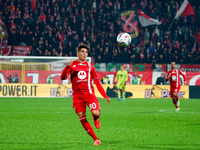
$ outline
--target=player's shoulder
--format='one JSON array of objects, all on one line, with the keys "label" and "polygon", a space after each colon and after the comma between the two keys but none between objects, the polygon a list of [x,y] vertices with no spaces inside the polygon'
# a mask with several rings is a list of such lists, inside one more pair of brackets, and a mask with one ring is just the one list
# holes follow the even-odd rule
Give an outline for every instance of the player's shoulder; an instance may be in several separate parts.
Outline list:
[{"label": "player's shoulder", "polygon": [[121,70],[118,70],[117,73],[121,73]]},{"label": "player's shoulder", "polygon": [[179,68],[178,71],[179,73],[183,73]]},{"label": "player's shoulder", "polygon": [[94,64],[90,62],[86,62],[90,67],[91,65],[91,69],[95,69],[95,65]]},{"label": "player's shoulder", "polygon": [[74,60],[72,64],[75,64],[79,62],[78,60]]},{"label": "player's shoulder", "polygon": [[183,72],[179,69],[176,69],[180,72]]},{"label": "player's shoulder", "polygon": [[90,62],[87,62],[92,66],[94,66],[94,64]]},{"label": "player's shoulder", "polygon": [[171,70],[170,70],[166,73],[171,73],[173,71]]}]

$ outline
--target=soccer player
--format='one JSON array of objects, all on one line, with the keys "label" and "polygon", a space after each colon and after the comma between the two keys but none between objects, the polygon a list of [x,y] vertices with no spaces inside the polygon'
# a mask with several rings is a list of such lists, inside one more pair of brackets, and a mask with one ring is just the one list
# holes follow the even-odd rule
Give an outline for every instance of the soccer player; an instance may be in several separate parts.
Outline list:
[{"label": "soccer player", "polygon": [[109,105],[110,99],[106,94],[99,80],[95,69],[93,64],[89,62],[85,61],[88,55],[89,50],[90,50],[88,46],[84,44],[80,44],[78,47],[78,53],[77,51],[78,60],[72,61],[69,62],[66,66],[62,72],[61,77],[62,81],[68,78],[68,74],[72,75],[71,76],[72,87],[73,93],[73,107],[75,111],[75,112],[79,117],[79,119],[87,133],[94,139],[94,145],[100,145],[101,143],[100,141],[95,134],[91,126],[87,120],[86,115],[86,105],[89,107],[92,114],[95,126],[98,130],[100,128],[100,124],[99,120],[100,114],[100,106],[98,101],[94,93],[94,88],[92,84],[92,80],[93,80],[102,96],[106,99]]},{"label": "soccer player", "polygon": [[185,75],[179,70],[175,68],[176,66],[175,62],[171,62],[171,71],[170,69],[167,73],[166,79],[164,80],[169,81],[170,81],[170,94],[172,98],[173,104],[175,105],[176,109],[176,111],[179,111],[180,108],[179,107],[180,104],[178,94],[181,87],[180,76],[181,75],[183,76],[184,82],[186,85],[185,79]]},{"label": "soccer player", "polygon": [[121,65],[120,69],[117,73],[117,75],[115,79],[115,84],[114,82],[115,86],[118,79],[117,87],[118,89],[118,101],[122,100],[121,99],[120,87],[122,89],[123,101],[125,101],[125,88],[128,77],[128,74],[126,70],[123,69],[125,68]]}]

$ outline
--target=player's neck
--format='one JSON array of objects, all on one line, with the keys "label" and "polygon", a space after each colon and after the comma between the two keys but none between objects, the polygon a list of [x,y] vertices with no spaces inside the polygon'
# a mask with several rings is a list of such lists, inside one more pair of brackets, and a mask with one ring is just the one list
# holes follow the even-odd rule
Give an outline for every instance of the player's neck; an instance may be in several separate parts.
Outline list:
[{"label": "player's neck", "polygon": [[176,68],[173,68],[175,69],[172,69],[173,72]]},{"label": "player's neck", "polygon": [[86,60],[82,60],[78,59],[78,61],[83,62],[87,61]]}]

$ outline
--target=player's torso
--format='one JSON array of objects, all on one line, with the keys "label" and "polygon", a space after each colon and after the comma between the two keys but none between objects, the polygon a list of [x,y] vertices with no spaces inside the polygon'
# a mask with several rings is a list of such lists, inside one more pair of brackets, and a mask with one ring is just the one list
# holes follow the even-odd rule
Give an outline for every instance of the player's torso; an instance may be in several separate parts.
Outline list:
[{"label": "player's torso", "polygon": [[174,69],[176,70],[171,71],[173,70],[170,70],[169,74],[171,74],[170,81],[170,85],[173,86],[177,87],[181,85],[179,73],[178,69]]},{"label": "player's torso", "polygon": [[72,65],[70,66],[71,68],[70,70],[72,85],[73,92],[77,92],[78,90],[80,93],[80,90],[86,90],[81,92],[86,92],[85,95],[88,91],[89,93],[89,90],[93,90],[92,81],[91,66],[92,68],[91,63],[89,63],[86,61],[82,62],[78,61],[74,61]]},{"label": "player's torso", "polygon": [[125,77],[125,71],[120,71],[122,70],[118,71],[119,80],[123,80]]}]

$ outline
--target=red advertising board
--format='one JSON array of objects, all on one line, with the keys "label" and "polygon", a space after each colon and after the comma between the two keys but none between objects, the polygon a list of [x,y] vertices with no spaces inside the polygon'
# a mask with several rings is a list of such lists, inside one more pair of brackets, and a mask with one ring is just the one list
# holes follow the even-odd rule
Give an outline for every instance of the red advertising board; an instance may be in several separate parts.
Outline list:
[{"label": "red advertising board", "polygon": [[[59,71],[25,71],[25,83],[47,83],[50,76],[53,78],[53,83],[57,83],[58,84],[62,83],[60,76],[61,72]],[[142,80],[143,84],[152,84],[152,72],[149,72],[145,71],[143,72],[136,72],[136,75],[140,75],[139,74],[142,76]],[[99,78],[101,81],[103,77],[104,77],[107,73],[110,79],[110,83],[113,84],[114,82],[115,77],[117,72],[97,72]],[[129,72],[128,75],[128,79],[127,84],[130,84],[131,79],[134,73],[133,72]],[[70,80],[68,80],[64,82],[67,83],[71,83]]]},{"label": "red advertising board", "polygon": [[[61,82],[60,76],[61,72],[59,71],[41,71],[35,70],[37,71],[31,70],[33,71],[25,71],[25,83],[48,83],[48,80],[51,76],[53,79],[53,83],[58,83],[56,84],[65,83],[71,83],[70,80],[62,81]],[[141,72],[128,72],[128,79],[127,84],[130,84],[131,78],[133,77],[134,73],[136,73],[137,77],[140,74],[142,77],[142,83],[148,85],[146,84],[151,85],[152,83],[152,72],[148,71],[139,71]],[[8,79],[11,74],[11,78],[15,77],[14,76],[14,73],[16,73],[19,79],[19,83],[21,83],[21,71],[19,70],[1,70],[0,73],[0,77],[1,83],[9,83],[9,81]],[[187,85],[200,85],[200,72],[186,72],[186,79]],[[102,79],[107,73],[110,80],[110,84],[113,84],[115,79],[116,75],[117,72],[97,72],[99,79],[102,80]]]},{"label": "red advertising board", "polygon": [[[18,82],[21,83],[21,71],[19,70],[1,70],[0,73],[0,78],[1,82],[0,83],[8,83],[12,83],[14,76],[18,75],[17,76],[18,78]],[[9,81],[10,78],[10,82]],[[15,78],[16,80],[16,77]]]},{"label": "red advertising board", "polygon": [[200,72],[186,72],[186,79],[187,85],[200,85]]},{"label": "red advertising board", "polygon": [[53,83],[61,84],[62,82],[62,80],[60,78],[61,72],[59,71],[55,72],[57,71],[37,71],[39,70],[35,71],[34,70],[32,71],[25,71],[25,83],[48,83],[48,80],[51,76],[53,79]]}]

